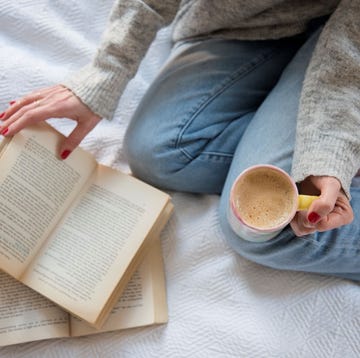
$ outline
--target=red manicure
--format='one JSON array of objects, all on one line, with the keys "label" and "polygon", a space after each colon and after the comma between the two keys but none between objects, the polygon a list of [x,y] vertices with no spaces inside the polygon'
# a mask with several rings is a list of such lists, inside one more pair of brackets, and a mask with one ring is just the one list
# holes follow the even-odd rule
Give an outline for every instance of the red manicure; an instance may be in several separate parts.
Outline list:
[{"label": "red manicure", "polygon": [[3,135],[4,136],[8,133],[9,129],[7,128],[5,129],[0,133]]},{"label": "red manicure", "polygon": [[12,105],[16,103],[16,101],[10,101],[9,104]]},{"label": "red manicure", "polygon": [[308,219],[310,223],[314,224],[319,221],[321,217],[320,216],[320,215],[315,212],[311,212],[308,216]]},{"label": "red manicure", "polygon": [[4,112],[0,114],[0,119],[1,119],[5,116],[5,112]]},{"label": "red manicure", "polygon": [[67,158],[71,152],[70,150],[64,150],[61,154],[60,156],[63,160]]}]

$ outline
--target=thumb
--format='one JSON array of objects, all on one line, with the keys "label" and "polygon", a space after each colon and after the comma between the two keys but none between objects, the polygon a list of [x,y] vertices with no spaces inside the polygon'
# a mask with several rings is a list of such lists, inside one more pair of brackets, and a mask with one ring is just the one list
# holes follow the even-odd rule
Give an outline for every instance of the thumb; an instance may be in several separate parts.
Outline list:
[{"label": "thumb", "polygon": [[328,184],[319,189],[321,190],[321,194],[318,199],[314,200],[310,206],[308,212],[307,219],[310,224],[315,224],[332,212],[335,206],[339,193],[339,189],[338,185],[334,184]]},{"label": "thumb", "polygon": [[65,160],[81,142],[89,132],[92,128],[89,129],[88,127],[83,125],[84,124],[78,124],[75,128],[65,140],[64,140],[59,149],[60,157],[63,160]]}]

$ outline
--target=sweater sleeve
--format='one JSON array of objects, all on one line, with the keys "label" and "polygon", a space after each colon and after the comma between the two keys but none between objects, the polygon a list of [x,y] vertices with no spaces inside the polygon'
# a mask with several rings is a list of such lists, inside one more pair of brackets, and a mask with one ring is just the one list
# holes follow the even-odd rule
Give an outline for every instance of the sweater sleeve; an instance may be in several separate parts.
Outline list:
[{"label": "sweater sleeve", "polygon": [[346,194],[350,197],[350,183],[360,166],[360,23],[360,0],[343,0],[328,21],[322,32],[307,71],[304,82],[300,103],[297,126],[296,140],[292,171],[292,175],[295,181],[300,182],[310,175],[321,176],[333,176],[339,179]]},{"label": "sweater sleeve", "polygon": [[69,77],[62,84],[70,89],[76,95],[94,112],[104,118],[112,119],[120,97],[130,79],[135,75],[141,61],[159,29],[171,23],[177,11],[180,1],[174,0],[115,0],[108,22],[99,47],[92,62]]}]

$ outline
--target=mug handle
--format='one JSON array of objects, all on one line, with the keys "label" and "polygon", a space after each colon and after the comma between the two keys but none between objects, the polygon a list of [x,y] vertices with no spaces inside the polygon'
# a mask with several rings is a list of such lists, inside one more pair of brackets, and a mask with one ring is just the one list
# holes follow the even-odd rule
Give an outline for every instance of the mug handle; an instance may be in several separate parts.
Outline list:
[{"label": "mug handle", "polygon": [[300,194],[299,196],[298,194],[298,206],[297,211],[306,210],[308,209],[313,201],[319,198],[319,196],[305,195]]}]

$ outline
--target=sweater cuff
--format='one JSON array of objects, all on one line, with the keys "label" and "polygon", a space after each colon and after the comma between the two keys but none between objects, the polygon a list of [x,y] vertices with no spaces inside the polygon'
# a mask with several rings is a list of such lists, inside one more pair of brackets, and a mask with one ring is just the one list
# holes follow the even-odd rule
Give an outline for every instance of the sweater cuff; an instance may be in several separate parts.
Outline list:
[{"label": "sweater cuff", "polygon": [[100,70],[90,65],[83,68],[77,73],[62,82],[62,85],[68,88],[86,105],[95,113],[103,118],[111,120],[113,117],[120,98],[129,80],[128,76],[123,72],[117,72]]},{"label": "sweater cuff", "polygon": [[358,169],[357,161],[358,155],[356,148],[349,148],[349,143],[341,139],[336,138],[325,135],[311,135],[301,139],[301,148],[306,148],[301,150],[297,146],[295,149],[292,168],[292,176],[295,182],[300,182],[310,175],[317,176],[330,176],[335,177],[339,180],[346,195],[350,200],[350,187],[352,179],[355,175]]}]

